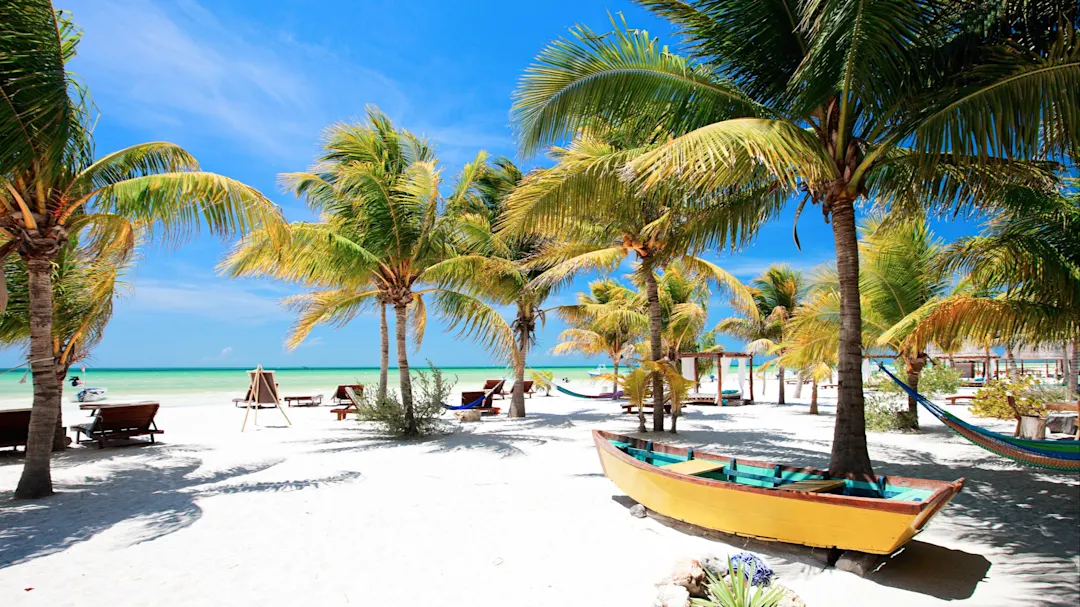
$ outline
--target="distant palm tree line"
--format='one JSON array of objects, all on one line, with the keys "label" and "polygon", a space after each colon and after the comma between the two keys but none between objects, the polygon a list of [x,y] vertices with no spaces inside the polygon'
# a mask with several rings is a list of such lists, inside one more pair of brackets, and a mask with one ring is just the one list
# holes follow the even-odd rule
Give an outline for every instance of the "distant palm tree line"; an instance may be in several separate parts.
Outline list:
[{"label": "distant palm tree line", "polygon": [[[78,47],[79,28],[46,0],[11,0],[0,5],[0,247],[8,312],[0,325],[0,340],[28,344],[35,389],[30,438],[17,498],[51,494],[49,456],[59,418],[61,384],[68,368],[88,352],[108,321],[114,292],[140,241],[184,242],[201,228],[220,235],[245,234],[220,267],[227,275],[273,277],[302,285],[306,292],[285,302],[299,313],[286,343],[294,348],[319,324],[341,326],[365,311],[380,313],[380,399],[388,394],[389,340],[388,306],[394,313],[399,395],[408,421],[414,411],[407,344],[421,345],[429,309],[461,334],[478,340],[515,369],[510,416],[526,415],[522,380],[538,329],[553,312],[572,324],[557,350],[607,354],[616,365],[640,344],[642,364],[626,387],[637,404],[653,398],[653,431],[664,430],[664,397],[678,405],[687,387],[675,369],[679,351],[714,348],[717,332],[743,339],[751,350],[775,354],[781,383],[786,369],[815,381],[836,370],[839,393],[830,471],[836,475],[869,475],[860,366],[864,353],[879,347],[900,355],[915,385],[931,343],[948,350],[969,339],[982,344],[1076,343],[1080,330],[1079,197],[1062,177],[1080,154],[1080,16],[1075,2],[900,0],[870,3],[793,3],[780,0],[637,0],[671,23],[684,43],[684,56],[617,20],[604,35],[579,26],[541,51],[516,89],[511,118],[523,157],[546,149],[553,166],[526,172],[482,152],[445,186],[434,148],[371,107],[365,121],[331,126],[309,170],[283,175],[284,184],[318,214],[317,221],[288,223],[262,193],[222,176],[200,171],[192,155],[170,143],[147,143],[98,157],[91,136],[93,113],[82,86],[64,69]],[[777,265],[746,285],[702,255],[744,247],[790,203],[797,219],[808,202],[832,225],[837,263],[806,280],[798,271]],[[926,229],[927,215],[990,212],[984,234],[943,246]],[[550,306],[550,297],[585,271],[608,272],[632,259],[631,287],[610,280],[593,284],[574,306]],[[735,315],[705,332],[706,306],[714,289],[730,299]],[[856,208],[874,205],[860,239]],[[515,310],[509,322],[497,310],[504,305]]]}]

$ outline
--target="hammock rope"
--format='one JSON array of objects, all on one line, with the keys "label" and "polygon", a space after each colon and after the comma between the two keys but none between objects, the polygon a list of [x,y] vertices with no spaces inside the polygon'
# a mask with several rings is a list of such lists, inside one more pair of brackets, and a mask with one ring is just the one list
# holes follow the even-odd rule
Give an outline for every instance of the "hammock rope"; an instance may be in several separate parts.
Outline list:
[{"label": "hammock rope", "polygon": [[1080,471],[1080,440],[1042,440],[1022,439],[991,431],[967,422],[950,413],[913,389],[890,372],[879,362],[879,369],[891,378],[901,389],[912,397],[947,427],[972,443],[995,454],[1029,466],[1073,472]]}]

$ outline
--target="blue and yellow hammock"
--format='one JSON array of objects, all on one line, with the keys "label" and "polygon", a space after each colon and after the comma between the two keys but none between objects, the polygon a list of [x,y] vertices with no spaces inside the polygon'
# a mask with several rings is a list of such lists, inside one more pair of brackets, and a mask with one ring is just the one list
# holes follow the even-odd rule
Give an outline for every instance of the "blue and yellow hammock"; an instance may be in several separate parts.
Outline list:
[{"label": "blue and yellow hammock", "polygon": [[1020,463],[1036,467],[1073,472],[1080,471],[1080,440],[1040,440],[1022,439],[991,431],[968,423],[945,410],[911,388],[886,369],[883,365],[879,364],[881,370],[947,427],[976,445],[998,455]]},{"label": "blue and yellow hammock", "polygon": [[611,393],[604,393],[597,395],[588,395],[574,392],[561,386],[555,386],[558,391],[573,397],[587,399],[610,399],[614,398],[617,399],[623,396],[623,391],[619,391],[613,394]]}]

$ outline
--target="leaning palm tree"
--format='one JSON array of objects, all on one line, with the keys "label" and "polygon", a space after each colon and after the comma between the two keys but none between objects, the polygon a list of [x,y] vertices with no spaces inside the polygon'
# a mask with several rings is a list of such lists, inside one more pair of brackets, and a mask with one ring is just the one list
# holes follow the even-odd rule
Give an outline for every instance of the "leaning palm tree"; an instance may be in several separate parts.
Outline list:
[{"label": "leaning palm tree", "polygon": [[1042,168],[1020,160],[1080,158],[1080,71],[1077,3],[1073,0],[947,2],[943,0],[896,0],[885,2],[790,2],[786,0],[637,0],[653,12],[671,21],[685,40],[690,59],[672,53],[645,32],[620,28],[601,36],[581,26],[543,50],[521,80],[512,112],[522,151],[527,154],[609,121],[642,121],[675,136],[623,163],[645,195],[677,185],[717,203],[745,187],[762,187],[792,198],[817,204],[832,225],[844,308],[840,330],[839,401],[830,468],[836,474],[872,474],[867,448],[860,367],[860,307],[855,206],[867,199],[907,210],[973,208],[992,203],[1003,181],[1047,182],[1052,177]]},{"label": "leaning palm tree", "polygon": [[220,236],[280,222],[280,210],[254,189],[223,176],[200,171],[196,159],[173,143],[144,143],[96,158],[91,131],[94,118],[83,88],[66,70],[66,63],[74,56],[80,32],[67,14],[55,11],[48,0],[13,0],[0,4],[0,151],[0,258],[17,253],[27,267],[31,369],[34,377],[34,399],[24,468],[15,495],[21,499],[51,495],[50,453],[61,401],[56,382],[57,363],[53,350],[53,266],[68,239],[77,236],[90,251],[133,248],[136,223],[142,225],[156,240],[179,243],[196,234],[201,226]]},{"label": "leaning palm tree", "polygon": [[1051,194],[1027,189],[1017,189],[1002,199],[1005,211],[987,222],[983,235],[963,238],[945,248],[941,255],[943,270],[964,275],[971,288],[951,295],[915,311],[882,335],[882,339],[896,339],[906,334],[916,340],[955,343],[1003,344],[1010,349],[1018,344],[1061,343],[1071,350],[1067,387],[1075,396],[1076,376],[1076,351],[1080,349],[1080,248],[1080,197],[1075,188],[1077,182],[1069,182],[1073,189]]},{"label": "leaning palm tree", "polygon": [[[113,249],[110,255],[98,255],[77,246],[74,241],[69,241],[60,249],[53,270],[52,282],[55,288],[55,296],[53,300],[52,351],[56,372],[57,390],[62,395],[67,374],[72,366],[86,359],[102,338],[104,330],[112,315],[114,299],[122,285],[122,275],[131,263],[131,250]],[[30,338],[30,311],[28,271],[26,263],[15,255],[5,260],[4,271],[9,299],[6,311],[0,318],[0,345],[28,347]],[[67,445],[62,419],[58,415],[53,450],[61,450]]]},{"label": "leaning palm tree", "polygon": [[[679,260],[687,271],[712,281],[739,297],[750,298],[742,284],[725,270],[693,254],[710,246],[721,246],[747,238],[757,226],[762,213],[757,203],[759,196],[770,197],[768,192],[743,192],[742,204],[707,207],[690,207],[675,189],[643,196],[623,178],[621,171],[626,162],[647,150],[657,132],[634,124],[613,125],[607,124],[579,134],[569,146],[552,150],[555,166],[529,174],[508,198],[508,209],[502,228],[512,233],[535,232],[560,237],[561,242],[548,247],[540,258],[553,265],[538,280],[557,284],[585,269],[613,270],[631,253],[638,259],[633,278],[645,287],[649,325],[649,360],[658,361],[663,358],[663,320],[659,284],[664,268]],[[658,374],[653,377],[654,431],[663,431],[663,379]]]},{"label": "leaning palm tree", "polygon": [[576,353],[588,356],[605,355],[611,360],[613,367],[613,377],[612,400],[617,398],[620,364],[634,353],[634,345],[641,330],[647,326],[646,316],[635,304],[637,293],[610,278],[590,283],[588,293],[579,293],[577,305],[562,306],[557,309],[558,315],[571,326],[558,336],[560,342],[553,347],[552,353],[556,355]]},{"label": "leaning palm tree", "polygon": [[458,196],[447,212],[454,216],[455,243],[462,255],[443,275],[449,282],[463,288],[471,288],[476,295],[515,307],[516,314],[511,326],[517,343],[511,358],[515,378],[508,417],[525,417],[524,381],[528,352],[536,343],[538,325],[542,325],[549,310],[543,308],[545,301],[555,292],[557,285],[550,282],[537,280],[551,264],[536,261],[536,255],[552,240],[545,236],[529,233],[496,232],[494,228],[506,213],[506,199],[523,178],[522,172],[507,158],[498,158],[484,165],[478,158],[479,167],[471,189]]},{"label": "leaning palm tree", "polygon": [[461,203],[483,161],[483,156],[465,167],[446,199],[439,193],[442,185],[433,151],[426,141],[398,128],[376,108],[369,108],[366,123],[337,125],[328,129],[321,158],[311,171],[283,176],[290,189],[305,197],[313,210],[320,214],[320,222],[295,222],[275,231],[257,230],[246,236],[220,265],[228,275],[270,277],[295,282],[314,290],[286,300],[300,312],[287,343],[294,346],[302,341],[316,325],[327,323],[341,326],[372,306],[392,305],[395,313],[396,350],[400,392],[407,437],[417,433],[408,356],[409,330],[417,348],[424,337],[427,315],[426,297],[431,299],[438,314],[448,320],[450,329],[461,327],[461,334],[475,336],[501,356],[510,358],[515,350],[509,326],[495,310],[467,292],[451,288],[450,279],[470,266],[452,247],[456,217],[442,211]]}]

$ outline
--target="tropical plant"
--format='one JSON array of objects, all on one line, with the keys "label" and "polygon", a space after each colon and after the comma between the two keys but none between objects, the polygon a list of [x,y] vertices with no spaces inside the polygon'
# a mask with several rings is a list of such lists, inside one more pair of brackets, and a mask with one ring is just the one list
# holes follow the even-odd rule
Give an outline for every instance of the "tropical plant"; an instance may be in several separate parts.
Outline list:
[{"label": "tropical plant", "polygon": [[551,391],[554,387],[554,372],[549,370],[534,370],[530,370],[530,375],[537,389],[541,389],[545,391],[545,396],[550,396]]},{"label": "tropical plant", "polygon": [[961,238],[942,252],[943,269],[966,276],[973,289],[952,294],[930,309],[913,314],[892,332],[909,331],[914,339],[1005,345],[1009,353],[1018,344],[1061,343],[1065,352],[1070,352],[1066,385],[1073,399],[1077,382],[1076,352],[1080,349],[1080,256],[1080,197],[1076,181],[1068,181],[1068,189],[1052,194],[1017,187],[1001,199],[1004,211],[988,221],[981,236]]},{"label": "tropical plant", "polygon": [[[739,297],[749,297],[741,283],[721,268],[692,254],[705,248],[742,240],[756,228],[761,211],[756,207],[745,225],[737,223],[732,215],[747,219],[728,207],[685,206],[683,197],[674,190],[643,195],[624,180],[621,170],[625,163],[648,149],[656,128],[633,124],[601,124],[579,134],[566,148],[553,148],[554,167],[530,173],[510,196],[503,229],[513,232],[534,232],[558,236],[564,241],[548,248],[540,257],[554,264],[538,280],[555,283],[565,281],[583,269],[613,270],[631,253],[639,260],[633,271],[635,281],[644,286],[649,324],[649,360],[658,361],[664,356],[663,337],[664,323],[659,284],[663,271],[675,262],[682,262],[684,270],[714,282]],[[663,431],[662,378],[655,375],[653,390],[654,406],[653,431]],[[768,196],[768,192],[753,192],[755,204],[758,196]],[[747,197],[744,206],[749,206],[750,193]]]},{"label": "tropical plant", "polygon": [[161,142],[140,144],[96,158],[91,130],[95,117],[84,88],[65,68],[75,54],[81,32],[67,13],[55,11],[48,0],[11,0],[0,5],[0,259],[15,253],[26,262],[28,286],[30,362],[34,378],[34,398],[24,469],[14,495],[22,499],[51,495],[50,455],[61,397],[57,387],[57,363],[53,349],[53,266],[69,238],[76,237],[93,255],[113,255],[112,251],[134,248],[136,231],[143,228],[158,241],[179,243],[197,234],[201,226],[220,236],[280,222],[280,210],[253,188],[222,176],[200,171],[196,160],[178,145]]},{"label": "tropical plant", "polygon": [[744,562],[739,562],[729,559],[728,564],[729,575],[725,577],[716,576],[710,571],[706,570],[705,598],[692,599],[691,604],[700,607],[776,607],[784,597],[783,589],[777,585],[754,584],[755,571],[751,570],[752,565]]},{"label": "tropical plant", "polygon": [[667,389],[666,396],[671,400],[671,425],[670,432],[673,434],[677,433],[677,421],[690,390],[696,382],[690,379],[683,377],[679,370],[672,362],[665,360],[653,365],[653,372],[662,376]]},{"label": "tropical plant", "polygon": [[[1053,179],[1045,166],[1022,161],[1034,159],[1076,159],[1080,152],[1080,80],[1080,18],[1075,0],[947,2],[943,0],[896,0],[876,2],[789,2],[785,0],[639,0],[640,4],[674,23],[692,58],[675,55],[643,31],[621,28],[602,36],[582,27],[545,48],[524,74],[511,113],[524,154],[612,121],[633,121],[665,134],[649,151],[620,159],[642,198],[677,187],[690,189],[689,197],[715,207],[755,186],[777,194],[781,201],[802,194],[796,217],[807,201],[820,206],[833,231],[843,308],[839,337],[839,395],[830,469],[834,474],[872,474],[863,420],[861,316],[855,206],[866,199],[904,211],[975,209],[994,202],[1004,183],[1047,183]],[[758,203],[773,210],[775,197]]]},{"label": "tropical plant", "polygon": [[620,363],[634,354],[634,346],[642,325],[648,323],[643,314],[635,306],[636,293],[613,280],[607,279],[592,282],[589,286],[589,293],[579,293],[577,305],[562,306],[556,309],[559,316],[571,326],[558,336],[560,342],[551,349],[554,355],[576,353],[587,356],[604,355],[611,360],[613,367],[613,377],[612,400],[617,398]]},{"label": "tropical plant", "polygon": [[644,412],[644,404],[648,397],[651,390],[652,371],[646,367],[644,363],[651,363],[651,361],[644,361],[642,365],[634,369],[623,377],[622,388],[630,406],[638,408],[639,432],[645,432],[646,428]]},{"label": "tropical plant", "polygon": [[448,211],[455,219],[456,242],[462,256],[451,268],[458,270],[446,276],[453,283],[472,290],[476,295],[514,306],[517,312],[511,325],[517,345],[511,357],[515,377],[508,417],[525,417],[524,380],[528,352],[536,343],[538,325],[542,326],[549,310],[543,308],[544,303],[554,292],[557,286],[550,282],[537,280],[550,265],[536,259],[538,253],[551,242],[550,238],[531,233],[496,232],[494,228],[506,214],[506,199],[522,180],[522,173],[509,159],[499,158],[480,166],[471,189],[454,201]]},{"label": "tropical plant", "polygon": [[1042,394],[1036,389],[1037,381],[1033,376],[1022,375],[1015,378],[990,380],[976,392],[969,409],[975,416],[1002,419],[1015,419],[1017,423],[1014,435],[1019,435],[1022,416],[1042,416],[1046,414],[1045,401],[1041,398]]},{"label": "tropical plant", "polygon": [[837,329],[840,301],[838,293],[826,290],[816,290],[794,312],[789,320],[785,340],[770,350],[777,357],[763,365],[763,369],[781,365],[798,371],[800,378],[809,377],[812,383],[810,414],[818,414],[818,384],[830,379],[838,361]]},{"label": "tropical plant", "polygon": [[287,343],[294,348],[319,324],[344,325],[371,306],[393,305],[395,315],[395,335],[400,394],[408,436],[420,432],[414,415],[412,386],[407,353],[409,328],[416,347],[423,341],[427,316],[425,296],[431,299],[436,313],[448,320],[450,330],[460,327],[460,334],[477,338],[501,357],[512,358],[516,349],[509,325],[492,307],[451,283],[451,278],[469,266],[469,260],[458,256],[453,246],[456,217],[442,210],[461,204],[483,164],[484,154],[465,167],[445,200],[440,193],[442,182],[431,145],[405,130],[396,128],[384,114],[372,107],[364,124],[337,124],[327,131],[322,155],[311,171],[283,175],[290,189],[303,197],[320,216],[320,222],[294,222],[272,231],[257,229],[243,239],[220,265],[231,276],[260,276],[292,281],[315,290],[285,300],[300,312]]}]

